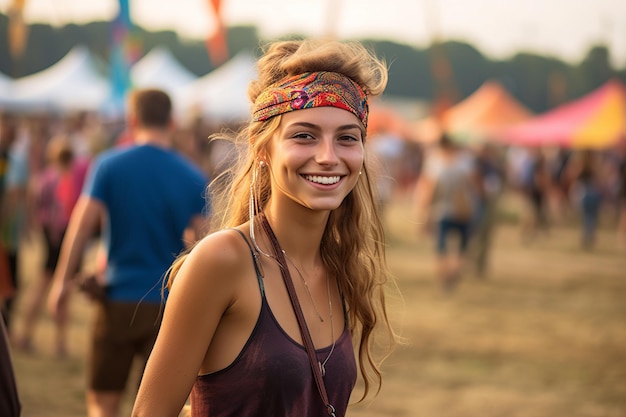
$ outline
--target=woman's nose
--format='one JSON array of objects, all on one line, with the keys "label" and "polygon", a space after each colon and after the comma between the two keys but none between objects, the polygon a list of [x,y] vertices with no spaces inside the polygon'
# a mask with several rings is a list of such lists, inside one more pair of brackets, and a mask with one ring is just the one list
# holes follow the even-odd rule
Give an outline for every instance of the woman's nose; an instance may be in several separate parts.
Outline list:
[{"label": "woman's nose", "polygon": [[320,143],[316,151],[316,160],[319,164],[326,165],[330,165],[337,164],[339,159],[337,153],[335,142],[331,139],[323,139]]}]

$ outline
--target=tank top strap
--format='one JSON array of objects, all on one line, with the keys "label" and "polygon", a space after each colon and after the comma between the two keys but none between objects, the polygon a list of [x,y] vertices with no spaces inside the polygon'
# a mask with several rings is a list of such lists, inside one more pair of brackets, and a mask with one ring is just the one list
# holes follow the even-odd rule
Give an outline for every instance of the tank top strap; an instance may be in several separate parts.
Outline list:
[{"label": "tank top strap", "polygon": [[258,264],[258,259],[250,243],[243,232],[237,229],[233,228],[229,230],[237,231],[243,239],[247,245],[250,251],[252,258],[254,266],[255,271],[259,285],[262,297],[265,298],[265,292],[262,273]]}]

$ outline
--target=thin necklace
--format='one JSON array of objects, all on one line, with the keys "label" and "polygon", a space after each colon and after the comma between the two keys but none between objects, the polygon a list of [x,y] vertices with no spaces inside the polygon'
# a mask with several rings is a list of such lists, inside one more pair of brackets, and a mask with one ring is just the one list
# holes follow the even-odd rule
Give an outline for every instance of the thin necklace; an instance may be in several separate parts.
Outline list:
[{"label": "thin necklace", "polygon": [[321,363],[318,361],[321,370],[322,376],[325,376],[325,366],[328,361],[333,353],[335,348],[336,341],[335,340],[334,323],[332,311],[332,304],[330,288],[328,274],[326,274],[327,290],[328,299],[329,305],[329,316],[331,331],[331,335],[332,343],[330,351],[325,360]]},{"label": "thin necklace", "polygon": [[[318,365],[320,368],[322,376],[325,376],[325,367],[333,353],[336,346],[333,315],[332,310],[332,302],[328,274],[326,273],[327,292],[329,309],[329,316],[331,331],[332,346],[329,353],[323,362],[318,361]],[[323,318],[316,306],[305,279],[299,269],[295,264],[278,243],[278,247],[281,251],[286,259],[293,265],[304,284],[309,297],[317,315],[321,322],[324,322]],[[279,263],[277,257],[266,253],[260,249],[260,248],[257,244],[254,232],[254,224],[252,219],[254,218],[253,210],[251,209],[250,235],[256,252],[261,254],[268,258],[272,259]],[[251,198],[251,207],[253,203],[252,196]],[[289,266],[285,265],[285,269]]]},{"label": "thin necklace", "polygon": [[[305,287],[308,297],[320,322],[324,323],[324,320],[313,298],[309,288],[308,284],[304,278],[300,270],[292,259],[288,257],[285,251],[282,248],[281,251],[285,257],[293,266],[296,270]],[[255,227],[251,226],[250,229],[250,235],[256,252],[261,254],[266,257],[275,261],[278,262],[276,256],[271,255],[261,250],[256,241],[256,239],[253,231]],[[327,278],[327,287],[328,285],[328,276]]]},{"label": "thin necklace", "polygon": [[[296,265],[294,261],[288,256],[285,251],[281,249],[282,252],[286,259],[293,265],[297,272],[303,283],[311,303],[321,323],[325,322],[320,312],[315,303],[309,288],[308,284],[304,278],[300,270]],[[329,288],[328,280],[328,276],[326,276],[327,286]],[[329,301],[330,303],[330,296]]]},{"label": "thin necklace", "polygon": [[[330,288],[330,282],[327,272],[326,274],[327,294],[328,300],[329,312],[329,316],[331,332],[331,338],[332,342],[330,352],[322,363],[318,359],[318,365],[320,368],[323,377],[325,375],[325,367],[333,353],[336,345],[334,326],[332,303]],[[281,250],[286,259],[293,265],[304,284],[306,290],[317,315],[321,322],[324,322],[323,318],[319,312],[314,301],[309,289],[308,285],[301,272],[294,262],[286,253],[282,248]]]}]

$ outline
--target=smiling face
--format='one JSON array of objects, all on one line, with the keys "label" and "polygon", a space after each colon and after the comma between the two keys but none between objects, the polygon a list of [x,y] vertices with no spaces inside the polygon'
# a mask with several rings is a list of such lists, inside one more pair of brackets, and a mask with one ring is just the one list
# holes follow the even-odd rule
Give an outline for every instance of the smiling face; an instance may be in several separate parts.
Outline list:
[{"label": "smiling face", "polygon": [[350,112],[335,107],[319,107],[283,113],[279,129],[274,133],[269,150],[268,160],[272,174],[272,198],[279,201],[286,198],[312,210],[333,210],[340,206],[344,199],[357,183],[364,160],[364,130],[358,118]]}]

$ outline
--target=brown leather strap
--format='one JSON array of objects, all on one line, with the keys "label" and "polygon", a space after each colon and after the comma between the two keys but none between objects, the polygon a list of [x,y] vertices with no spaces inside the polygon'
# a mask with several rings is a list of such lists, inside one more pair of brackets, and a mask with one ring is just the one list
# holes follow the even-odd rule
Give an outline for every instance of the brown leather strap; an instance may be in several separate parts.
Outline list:
[{"label": "brown leather strap", "polygon": [[260,217],[264,229],[273,247],[274,254],[279,264],[282,276],[286,286],[294,312],[296,316],[300,329],[303,341],[320,395],[326,407],[329,416],[335,417],[335,407],[329,402],[319,362],[317,359],[313,342],[304,317],[291,277],[284,253],[280,247],[279,243],[265,215],[261,212]]}]

